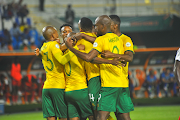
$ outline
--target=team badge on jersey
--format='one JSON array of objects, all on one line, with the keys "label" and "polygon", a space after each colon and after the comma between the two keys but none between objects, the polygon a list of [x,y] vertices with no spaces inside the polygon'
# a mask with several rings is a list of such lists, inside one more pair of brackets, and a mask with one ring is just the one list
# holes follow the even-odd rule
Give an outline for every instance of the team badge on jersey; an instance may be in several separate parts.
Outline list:
[{"label": "team badge on jersey", "polygon": [[54,46],[59,49],[59,45],[57,44]]},{"label": "team badge on jersey", "polygon": [[98,45],[98,43],[96,42],[94,42],[93,47],[97,47]]},{"label": "team badge on jersey", "polygon": [[128,41],[126,44],[126,47],[130,47],[131,45],[130,41],[129,43]]}]

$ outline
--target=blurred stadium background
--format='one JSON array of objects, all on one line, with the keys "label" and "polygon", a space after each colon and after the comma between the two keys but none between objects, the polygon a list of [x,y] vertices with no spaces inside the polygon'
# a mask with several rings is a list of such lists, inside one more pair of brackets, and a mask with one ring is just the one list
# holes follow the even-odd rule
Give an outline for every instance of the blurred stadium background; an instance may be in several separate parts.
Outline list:
[{"label": "blurred stadium background", "polygon": [[[78,32],[78,20],[82,17],[88,17],[94,22],[95,18],[98,16],[106,14],[106,15],[117,14],[121,19],[121,32],[131,37],[134,44],[134,49],[135,51],[134,58],[129,67],[130,87],[132,99],[135,106],[162,105],[173,105],[172,110],[179,111],[174,114],[166,114],[173,117],[166,119],[170,120],[174,118],[178,118],[180,115],[180,96],[177,92],[178,88],[173,75],[173,65],[176,52],[180,46],[180,0],[44,0],[44,9],[40,4],[43,0],[0,0],[0,12],[1,16],[0,25],[0,114],[5,114],[29,111],[36,111],[41,110],[41,89],[46,76],[40,59],[34,56],[34,50],[36,47],[40,48],[44,41],[45,41],[41,33],[42,28],[47,25],[54,25],[58,30],[60,26],[65,23],[65,11],[70,3],[75,14],[75,18],[73,24],[74,31]],[[19,88],[17,102],[13,102],[12,93],[13,84],[11,74],[11,66],[13,61],[18,59],[20,64],[23,78],[22,81],[22,86]],[[172,81],[169,87],[163,87],[162,74],[167,72],[167,70],[171,70],[167,73],[172,75]],[[149,88],[145,85],[146,81],[146,77],[153,71],[154,76],[157,78],[154,87]],[[133,118],[142,118],[144,120],[148,119],[141,116],[141,115],[134,117],[139,108],[137,106],[137,111],[135,110],[132,114]],[[13,28],[19,29],[19,32],[13,33]],[[9,119],[4,115],[0,115],[4,120]],[[157,119],[150,117],[149,120],[156,120]],[[165,120],[165,119],[162,114],[162,118],[156,118]],[[148,93],[152,91],[150,96]],[[158,111],[162,111],[164,107]],[[37,113],[42,117],[41,113]]]}]

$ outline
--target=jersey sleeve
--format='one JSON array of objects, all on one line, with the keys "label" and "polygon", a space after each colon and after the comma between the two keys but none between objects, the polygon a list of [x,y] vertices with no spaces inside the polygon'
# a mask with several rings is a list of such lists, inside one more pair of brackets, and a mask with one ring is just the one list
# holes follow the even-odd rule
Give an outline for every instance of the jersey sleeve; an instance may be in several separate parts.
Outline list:
[{"label": "jersey sleeve", "polygon": [[175,60],[176,60],[180,61],[180,48],[179,48],[176,55]]},{"label": "jersey sleeve", "polygon": [[130,37],[125,37],[127,38],[123,41],[124,51],[124,52],[128,51],[132,51],[134,53],[133,47],[133,43]]},{"label": "jersey sleeve", "polygon": [[[65,65],[74,55],[74,53],[70,51],[68,51],[64,56],[63,53],[60,49],[60,47],[58,43],[53,43],[51,46],[52,53],[54,56],[58,61],[60,63],[63,65]],[[76,46],[75,49],[78,49]]]},{"label": "jersey sleeve", "polygon": [[102,37],[97,37],[99,38],[96,38],[95,42],[93,44],[93,49],[97,50],[100,54],[103,50],[103,44]]}]

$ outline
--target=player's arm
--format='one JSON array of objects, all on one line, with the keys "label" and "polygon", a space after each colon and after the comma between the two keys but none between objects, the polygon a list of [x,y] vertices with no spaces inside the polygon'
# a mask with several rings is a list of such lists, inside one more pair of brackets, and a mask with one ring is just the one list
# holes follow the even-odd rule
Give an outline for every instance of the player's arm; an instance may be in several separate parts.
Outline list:
[{"label": "player's arm", "polygon": [[96,37],[94,37],[87,35],[83,33],[76,33],[78,34],[74,35],[74,38],[77,40],[84,39],[92,43],[94,43],[94,42],[96,39]]},{"label": "player's arm", "polygon": [[74,48],[73,48],[70,36],[69,38],[67,38],[66,42],[65,42],[67,47],[68,47],[70,51],[71,51],[78,57],[88,62],[92,61],[94,57],[95,58],[99,53],[98,51],[93,49],[94,50],[91,50],[88,54],[86,53],[81,52],[77,50]]},{"label": "player's arm", "polygon": [[95,57],[95,59],[94,57],[92,61],[89,62],[96,64],[111,64],[116,66],[120,66],[124,67],[126,65],[123,63],[119,62],[119,59],[121,58],[115,58],[112,60],[105,59],[97,57]]},{"label": "player's arm", "polygon": [[180,90],[180,61],[176,60],[174,64],[174,70],[175,78],[178,84]]},{"label": "player's arm", "polygon": [[[59,49],[59,45],[57,43],[56,45],[52,45],[52,53],[54,56],[58,61],[60,63],[63,65],[65,65],[68,61],[69,63],[69,61],[74,55],[74,53],[70,51],[69,51],[65,54],[63,55],[62,51]],[[76,46],[75,45],[74,49],[78,49],[78,50],[80,49]]]},{"label": "player's arm", "polygon": [[35,55],[38,57],[42,58],[41,52],[40,52],[39,48],[36,48],[34,51]]},{"label": "player's arm", "polygon": [[119,64],[119,61],[115,59],[116,60],[108,60],[96,57],[99,53],[97,50],[93,49],[87,54],[88,53],[84,53],[77,50],[73,48],[71,42],[71,38],[67,38],[66,43],[66,45],[69,49],[70,50],[78,57],[88,62],[92,62],[98,64],[102,64],[102,63],[106,64],[110,64],[117,65]]},{"label": "player's arm", "polygon": [[127,51],[123,54],[115,54],[109,51],[105,51],[101,53],[101,56],[104,58],[121,58],[121,60],[125,60],[127,62],[131,62],[133,59],[133,52],[131,51]]}]

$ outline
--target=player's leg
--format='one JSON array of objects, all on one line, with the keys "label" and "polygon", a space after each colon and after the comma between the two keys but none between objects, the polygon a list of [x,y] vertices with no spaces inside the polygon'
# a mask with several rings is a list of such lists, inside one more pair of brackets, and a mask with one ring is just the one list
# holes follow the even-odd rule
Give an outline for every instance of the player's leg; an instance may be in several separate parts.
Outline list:
[{"label": "player's leg", "polygon": [[50,91],[52,97],[54,109],[55,115],[56,117],[60,117],[61,119],[62,120],[67,120],[67,106],[65,102],[65,98],[64,95],[65,97],[64,89],[52,89],[51,92]]},{"label": "player's leg", "polygon": [[50,92],[50,89],[43,89],[42,94],[42,103],[43,117],[46,118],[48,119],[46,120],[55,120],[55,112],[53,107],[53,103]]},{"label": "player's leg", "polygon": [[94,115],[96,118],[97,114],[97,104],[99,96],[99,92],[101,87],[100,78],[100,76],[96,76],[98,77],[91,78],[88,82],[88,87],[89,97],[92,107],[94,111]]},{"label": "player's leg", "polygon": [[131,120],[130,117],[130,116],[129,112],[134,110],[134,106],[130,97],[130,93],[129,88],[119,88],[119,92],[117,104],[117,109],[116,113],[117,117],[118,120]]},{"label": "player's leg", "polygon": [[100,92],[98,100],[97,110],[98,110],[97,120],[107,120],[109,116],[110,112],[115,112],[116,110],[116,105],[117,101],[118,91],[119,88],[107,87],[102,87],[100,91]]},{"label": "player's leg", "polygon": [[131,120],[130,115],[130,113],[117,113],[119,114],[115,113],[117,118],[117,120]]},{"label": "player's leg", "polygon": [[110,114],[110,112],[106,111],[98,111],[97,118],[97,120],[107,120]]},{"label": "player's leg", "polygon": [[65,92],[65,96],[68,106],[68,112],[69,118],[71,118],[75,119],[75,117],[80,117],[78,118],[84,119],[88,117],[91,119],[93,116],[93,112],[91,107],[89,98],[88,94],[88,90],[87,88],[85,89],[77,90]]}]

